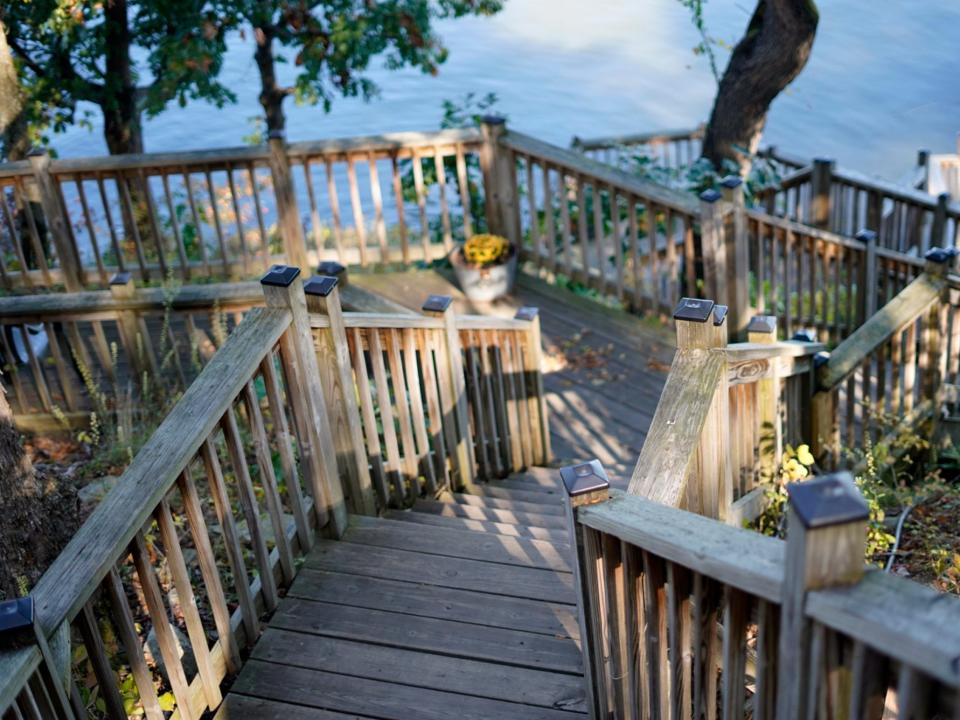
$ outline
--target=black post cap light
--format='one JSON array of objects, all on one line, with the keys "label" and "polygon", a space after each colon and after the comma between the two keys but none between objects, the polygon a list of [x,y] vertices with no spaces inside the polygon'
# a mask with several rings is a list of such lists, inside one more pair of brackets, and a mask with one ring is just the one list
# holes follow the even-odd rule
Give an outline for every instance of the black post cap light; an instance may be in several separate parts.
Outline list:
[{"label": "black post cap light", "polygon": [[722,326],[728,314],[728,306],[724,305],[715,304],[712,311],[713,321],[713,325],[717,327]]},{"label": "black post cap light", "polygon": [[0,602],[0,646],[7,648],[23,647],[31,644],[35,641],[34,618],[34,605],[32,597],[28,596]]},{"label": "black post cap light", "polygon": [[326,260],[319,263],[317,267],[317,274],[323,276],[338,276],[346,270],[345,266],[338,262],[330,260]]},{"label": "black post cap light", "polygon": [[839,472],[800,483],[791,483],[787,485],[790,504],[797,516],[806,528],[817,528],[869,519],[869,507],[854,483],[853,476],[848,472]]},{"label": "black post cap light", "polygon": [[704,323],[710,318],[715,304],[712,300],[683,297],[680,301],[674,312],[673,317],[676,320],[683,320]]},{"label": "black post cap light", "polygon": [[878,239],[878,234],[873,230],[863,228],[856,233],[854,237],[858,240],[865,243],[874,242]]},{"label": "black post cap light", "polygon": [[429,295],[422,307],[423,312],[436,312],[443,313],[449,308],[452,303],[452,297],[445,295]]},{"label": "black post cap light", "polygon": [[278,265],[273,265],[270,269],[261,279],[260,284],[279,287],[289,287],[294,280],[300,275],[300,269],[292,266]]},{"label": "black post cap light", "polygon": [[720,183],[724,188],[733,189],[740,186],[743,182],[742,177],[735,175],[727,175],[722,179]]},{"label": "black post cap light", "polygon": [[327,297],[337,285],[338,281],[336,277],[326,276],[313,276],[303,284],[304,294],[322,297]]},{"label": "black post cap light", "polygon": [[756,315],[751,318],[746,329],[748,333],[768,334],[772,334],[776,332],[776,316],[770,315]]},{"label": "black post cap light", "polygon": [[701,200],[709,203],[713,203],[718,201],[722,198],[722,194],[715,189],[711,188],[701,192],[699,196]]},{"label": "black post cap light", "polygon": [[532,321],[538,316],[539,308],[532,306],[524,306],[516,310],[515,319],[525,321]]},{"label": "black post cap light", "polygon": [[810,343],[817,342],[816,333],[812,330],[807,329],[796,332],[791,339],[795,341],[810,342]]},{"label": "black post cap light", "polygon": [[120,286],[128,284],[132,278],[131,272],[127,271],[117,272],[110,278],[109,283],[112,286]]},{"label": "black post cap light", "polygon": [[947,263],[955,258],[960,250],[954,247],[931,247],[924,255],[924,259],[930,262],[941,264]]},{"label": "black post cap light", "polygon": [[594,459],[586,462],[561,468],[560,473],[565,488],[569,497],[575,497],[589,493],[608,489],[610,485],[609,479],[599,460]]}]

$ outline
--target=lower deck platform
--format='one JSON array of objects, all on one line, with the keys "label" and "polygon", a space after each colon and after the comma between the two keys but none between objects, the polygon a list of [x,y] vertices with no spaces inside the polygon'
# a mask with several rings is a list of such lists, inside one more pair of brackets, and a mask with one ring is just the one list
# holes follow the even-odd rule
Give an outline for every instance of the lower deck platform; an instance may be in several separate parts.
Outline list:
[{"label": "lower deck platform", "polygon": [[[381,518],[353,517],[342,541],[319,540],[256,645],[217,716],[219,720],[242,718],[347,718],[488,720],[495,717],[528,720],[577,720],[586,712],[571,563],[557,470],[537,470],[480,488],[475,495],[451,494]],[[542,517],[543,527],[526,523],[528,516]],[[468,517],[457,514],[458,508],[468,508]]]}]

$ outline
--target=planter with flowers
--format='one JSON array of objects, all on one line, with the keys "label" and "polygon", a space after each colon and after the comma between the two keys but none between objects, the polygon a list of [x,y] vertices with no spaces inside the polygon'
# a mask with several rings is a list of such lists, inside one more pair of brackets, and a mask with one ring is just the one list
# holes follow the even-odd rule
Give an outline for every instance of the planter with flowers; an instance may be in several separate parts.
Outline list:
[{"label": "planter with flowers", "polygon": [[475,302],[490,302],[508,294],[512,289],[516,272],[517,262],[516,248],[505,238],[488,234],[479,234],[473,236],[451,253],[450,260],[460,285],[467,298]]}]

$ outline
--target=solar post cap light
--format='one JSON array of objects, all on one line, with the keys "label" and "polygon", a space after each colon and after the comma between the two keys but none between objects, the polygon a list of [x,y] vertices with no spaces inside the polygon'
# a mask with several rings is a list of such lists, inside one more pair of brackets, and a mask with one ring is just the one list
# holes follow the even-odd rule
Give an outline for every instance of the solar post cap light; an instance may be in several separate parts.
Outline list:
[{"label": "solar post cap light", "polygon": [[22,647],[33,644],[35,640],[33,599],[29,596],[0,602],[0,647],[11,648]]},{"label": "solar post cap light", "polygon": [[561,468],[560,475],[569,496],[574,497],[609,488],[609,479],[599,460],[595,459],[587,462]]}]

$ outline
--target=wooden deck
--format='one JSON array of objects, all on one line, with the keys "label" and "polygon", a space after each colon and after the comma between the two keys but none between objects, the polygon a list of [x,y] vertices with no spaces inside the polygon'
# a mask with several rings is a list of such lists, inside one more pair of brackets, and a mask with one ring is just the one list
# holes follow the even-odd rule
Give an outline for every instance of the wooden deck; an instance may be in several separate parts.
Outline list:
[{"label": "wooden deck", "polygon": [[530,305],[540,308],[545,356],[544,380],[549,410],[554,459],[559,462],[599,458],[615,485],[624,485],[632,473],[667,376],[675,345],[674,332],[657,321],[646,321],[520,273],[514,295],[491,306],[475,306],[466,299],[447,275],[432,271],[356,275],[351,282],[418,311],[427,294],[452,295],[458,313],[492,314],[511,317],[519,306]]},{"label": "wooden deck", "polygon": [[[217,718],[350,718],[487,720],[491,718],[573,720],[586,712],[567,527],[558,470],[534,468],[527,473],[483,485],[475,495],[449,494],[418,501],[412,510],[387,512],[383,518],[353,517],[342,541],[323,540],[314,548],[233,686]],[[434,271],[358,276],[351,281],[417,311],[428,294],[452,294],[459,312],[512,316],[518,307],[532,304],[540,309],[545,351],[545,372],[555,464],[599,457],[617,484],[626,484],[646,435],[672,355],[672,332],[530,278],[522,279],[513,297],[489,307],[472,307],[445,276]]]}]

